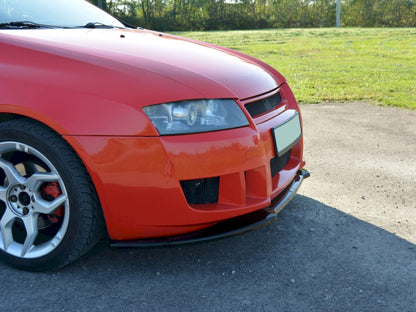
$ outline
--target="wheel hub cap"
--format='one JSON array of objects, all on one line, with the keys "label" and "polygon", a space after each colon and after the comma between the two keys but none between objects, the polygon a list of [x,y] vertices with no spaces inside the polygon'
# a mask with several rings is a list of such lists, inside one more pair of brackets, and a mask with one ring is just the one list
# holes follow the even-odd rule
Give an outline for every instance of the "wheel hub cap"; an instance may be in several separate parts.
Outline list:
[{"label": "wheel hub cap", "polygon": [[32,204],[34,201],[34,194],[27,188],[23,185],[14,185],[9,188],[8,193],[8,200],[9,206],[15,215],[19,217],[26,216],[30,214],[33,210]]}]

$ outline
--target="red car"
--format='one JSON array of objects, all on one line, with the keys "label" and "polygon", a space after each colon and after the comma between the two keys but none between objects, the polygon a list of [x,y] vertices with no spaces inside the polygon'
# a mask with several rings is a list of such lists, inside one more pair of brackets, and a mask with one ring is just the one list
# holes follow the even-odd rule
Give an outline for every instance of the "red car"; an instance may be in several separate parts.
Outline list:
[{"label": "red car", "polygon": [[31,0],[26,1],[0,0],[0,259],[7,264],[27,270],[43,270],[59,268],[81,256],[107,234],[115,246],[153,246],[194,242],[234,235],[274,220],[276,213],[288,203],[308,173],[304,168],[301,117],[297,103],[285,79],[273,68],[252,57],[221,47],[158,32],[128,27],[106,13],[82,0]]}]

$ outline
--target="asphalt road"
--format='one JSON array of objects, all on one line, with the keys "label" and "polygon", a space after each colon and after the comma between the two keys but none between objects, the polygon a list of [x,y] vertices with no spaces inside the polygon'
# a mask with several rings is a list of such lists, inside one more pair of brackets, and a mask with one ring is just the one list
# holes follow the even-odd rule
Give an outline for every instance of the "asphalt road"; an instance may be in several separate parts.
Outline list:
[{"label": "asphalt road", "polygon": [[246,234],[218,241],[183,247],[147,249],[111,249],[103,242],[77,262],[59,271],[44,273],[31,273],[19,271],[0,265],[0,311],[401,311],[416,311],[416,112],[353,103],[309,105],[302,106],[305,132],[305,155],[312,177],[304,182],[301,191],[281,213],[276,223]]}]

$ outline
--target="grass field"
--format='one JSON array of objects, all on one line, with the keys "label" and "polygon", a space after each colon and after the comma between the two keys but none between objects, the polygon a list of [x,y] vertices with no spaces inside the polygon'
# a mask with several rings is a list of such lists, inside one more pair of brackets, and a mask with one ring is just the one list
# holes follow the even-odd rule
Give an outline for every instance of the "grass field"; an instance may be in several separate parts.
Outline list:
[{"label": "grass field", "polygon": [[287,79],[300,103],[339,102],[364,101],[382,105],[389,105],[405,108],[416,109],[416,28],[386,28],[372,29],[358,28],[334,29],[324,28],[322,29],[286,29],[242,31],[188,32],[176,33],[182,36],[188,37],[228,47],[256,57],[278,69]]}]

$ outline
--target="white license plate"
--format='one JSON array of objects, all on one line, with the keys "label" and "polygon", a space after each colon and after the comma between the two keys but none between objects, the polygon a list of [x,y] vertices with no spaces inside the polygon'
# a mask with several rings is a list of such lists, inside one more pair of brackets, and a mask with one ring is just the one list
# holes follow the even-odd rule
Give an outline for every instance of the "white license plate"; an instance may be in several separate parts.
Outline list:
[{"label": "white license plate", "polygon": [[302,135],[302,132],[300,122],[299,114],[296,112],[291,118],[287,120],[283,123],[276,127],[272,129],[272,132],[274,140],[276,153],[279,157],[285,153],[289,150],[298,142]]}]

